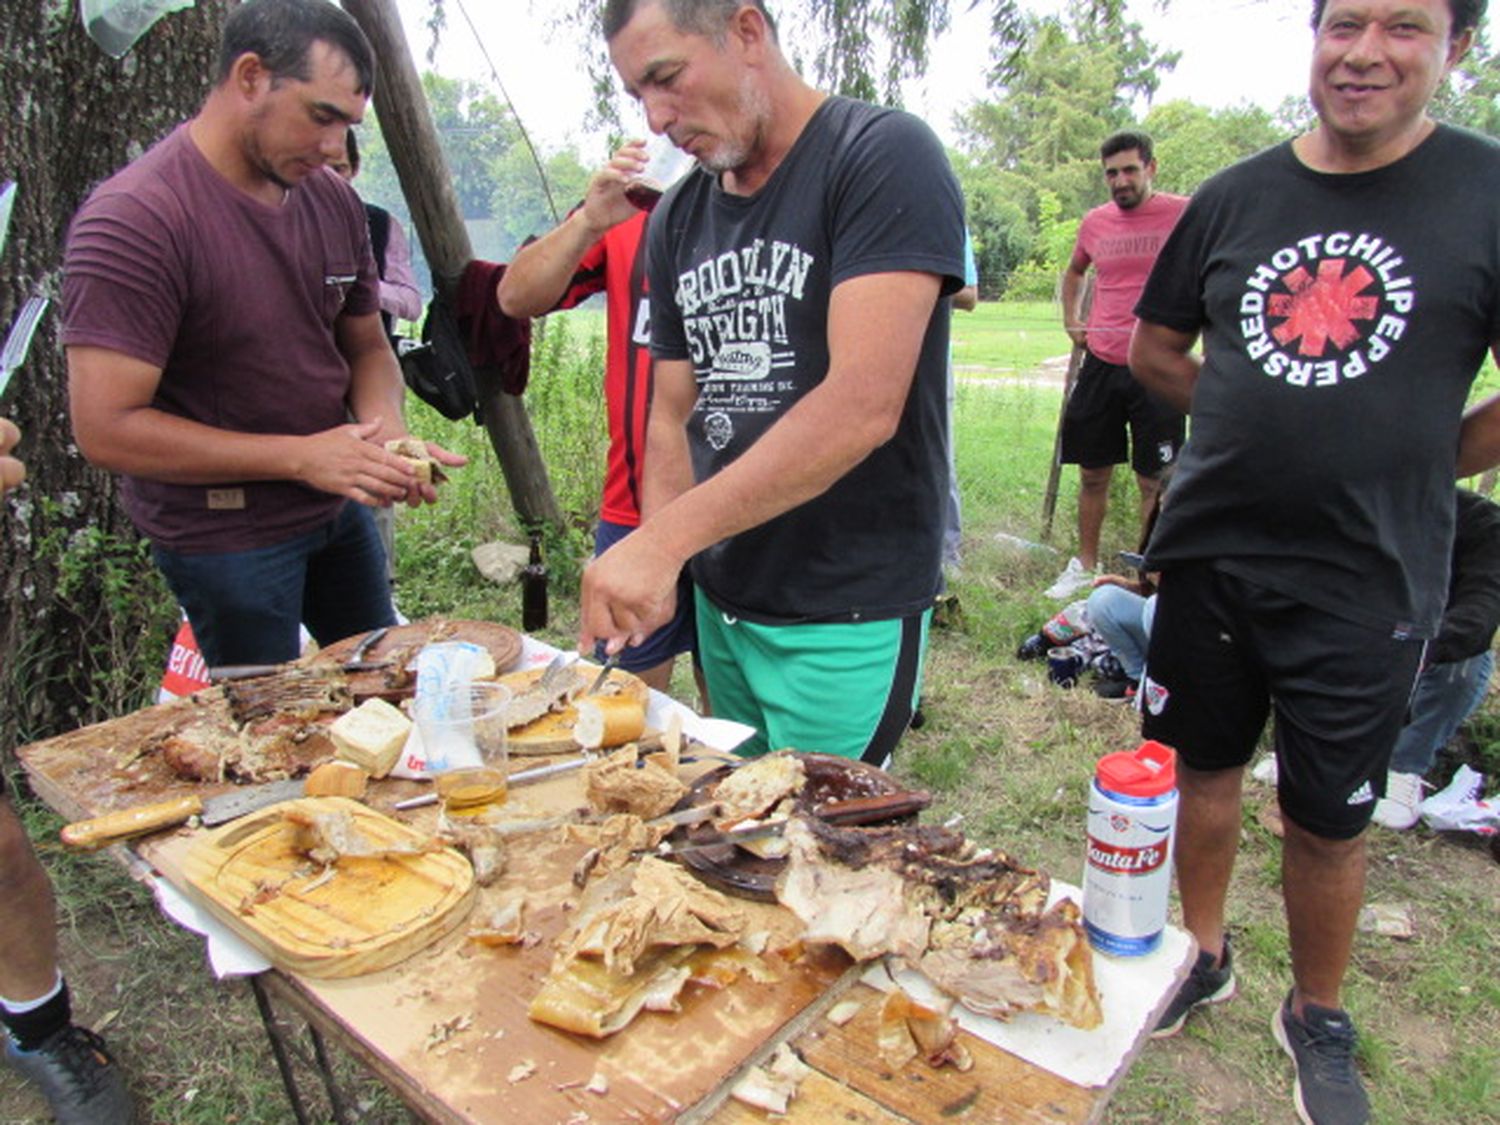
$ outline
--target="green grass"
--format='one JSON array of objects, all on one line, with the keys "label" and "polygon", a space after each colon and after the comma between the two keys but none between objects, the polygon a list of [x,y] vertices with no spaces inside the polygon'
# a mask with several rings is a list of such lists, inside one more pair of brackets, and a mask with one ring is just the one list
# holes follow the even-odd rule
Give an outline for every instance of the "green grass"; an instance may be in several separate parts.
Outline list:
[{"label": "green grass", "polygon": [[953,313],[951,332],[953,359],[961,378],[981,373],[985,376],[1021,375],[1030,372],[1045,360],[1068,355],[1072,345],[1062,328],[1060,305],[1049,301],[982,302],[973,311]]}]

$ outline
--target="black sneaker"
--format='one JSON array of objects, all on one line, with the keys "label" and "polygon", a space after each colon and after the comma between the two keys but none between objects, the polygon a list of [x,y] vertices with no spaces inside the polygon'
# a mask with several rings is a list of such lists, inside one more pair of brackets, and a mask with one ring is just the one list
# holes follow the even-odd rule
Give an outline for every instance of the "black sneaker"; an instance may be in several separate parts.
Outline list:
[{"label": "black sneaker", "polygon": [[99,1035],[86,1028],[70,1025],[46,1039],[33,1051],[20,1051],[8,1037],[5,1042],[5,1054],[10,1066],[37,1086],[47,1099],[59,1125],[130,1125],[134,1118],[132,1101],[119,1072],[118,1066]]},{"label": "black sneaker", "polygon": [[1272,1018],[1272,1031],[1277,1041],[1294,1062],[1296,1072],[1295,1101],[1299,1118],[1306,1125],[1363,1125],[1370,1120],[1369,1101],[1354,1064],[1353,1055],[1357,1039],[1352,1021],[1345,1011],[1306,1004],[1300,1020],[1290,1011],[1291,992]]},{"label": "black sneaker", "polygon": [[1236,988],[1229,937],[1225,933],[1223,947],[1223,963],[1218,968],[1213,967],[1214,956],[1207,951],[1200,951],[1191,973],[1180,987],[1152,1034],[1152,1038],[1160,1039],[1174,1036],[1180,1032],[1189,1013],[1197,1007],[1226,1002],[1234,996]]},{"label": "black sneaker", "polygon": [[1093,682],[1093,692],[1101,698],[1111,702],[1127,702],[1132,701],[1136,693],[1136,682],[1127,678],[1121,678],[1101,676],[1096,676]]},{"label": "black sneaker", "polygon": [[1036,633],[1027,637],[1021,642],[1016,651],[1016,658],[1023,661],[1044,659],[1051,644],[1041,633]]}]

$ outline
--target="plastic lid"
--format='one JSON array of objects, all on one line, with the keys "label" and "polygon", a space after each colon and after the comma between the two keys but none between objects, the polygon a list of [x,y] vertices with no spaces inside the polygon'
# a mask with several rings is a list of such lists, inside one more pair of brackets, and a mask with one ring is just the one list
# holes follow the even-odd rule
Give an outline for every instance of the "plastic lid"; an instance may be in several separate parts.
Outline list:
[{"label": "plastic lid", "polygon": [[1155,797],[1175,789],[1175,750],[1157,741],[1145,741],[1134,751],[1109,754],[1099,760],[1097,767],[1097,779],[1100,787],[1108,791],[1135,797]]}]

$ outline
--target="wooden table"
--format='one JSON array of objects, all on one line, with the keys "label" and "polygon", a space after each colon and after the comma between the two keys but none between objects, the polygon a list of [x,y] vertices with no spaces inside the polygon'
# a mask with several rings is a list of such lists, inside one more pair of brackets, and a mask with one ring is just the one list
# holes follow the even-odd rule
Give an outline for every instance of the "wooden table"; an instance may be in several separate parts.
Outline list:
[{"label": "wooden table", "polygon": [[[963,1032],[975,1065],[971,1071],[935,1070],[919,1060],[894,1071],[881,1060],[875,1043],[879,993],[858,980],[860,968],[836,951],[815,951],[794,964],[779,963],[776,982],[741,980],[721,991],[689,987],[679,1014],[646,1013],[616,1036],[596,1043],[533,1023],[524,1012],[550,962],[549,939],[566,927],[572,888],[567,877],[582,846],[513,848],[504,878],[483,897],[525,889],[532,907],[527,924],[545,940],[530,949],[489,949],[467,942],[464,928],[392,969],[346,980],[321,981],[273,970],[259,977],[260,989],[357,1057],[424,1119],[443,1122],[707,1121],[725,1125],[767,1120],[769,1116],[728,1098],[737,1076],[788,1040],[812,1068],[784,1120],[795,1122],[1081,1122],[1098,1120],[1113,1089],[1146,1039],[1144,1028],[1109,1086],[1083,1087]],[[121,788],[121,767],[138,753],[141,743],[190,703],[179,700],[23,748],[17,752],[39,797],[65,817],[76,819],[176,794],[191,787],[165,778],[141,780],[140,762],[132,785]],[[512,791],[515,816],[539,815],[582,804],[579,779],[572,775]],[[134,852],[171,881],[180,881],[180,859],[197,834],[187,828],[139,842]],[[746,902],[761,924],[788,936],[796,933],[795,918],[777,906]],[[369,804],[382,809],[420,789],[414,782],[386,781],[372,787]],[[838,1028],[822,1014],[843,995],[870,1000],[849,1024]],[[609,1094],[602,1097],[583,1089],[596,1072],[609,1079]],[[427,809],[393,815],[424,827],[436,813]]]}]

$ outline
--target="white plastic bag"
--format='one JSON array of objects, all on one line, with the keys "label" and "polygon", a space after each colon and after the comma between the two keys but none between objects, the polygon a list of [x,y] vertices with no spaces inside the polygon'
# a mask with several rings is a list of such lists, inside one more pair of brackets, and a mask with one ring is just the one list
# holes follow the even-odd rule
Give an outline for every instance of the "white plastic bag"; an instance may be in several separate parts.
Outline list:
[{"label": "white plastic bag", "polygon": [[1490,836],[1500,830],[1500,801],[1483,799],[1484,776],[1465,764],[1458,769],[1449,785],[1427,798],[1420,807],[1420,811],[1427,824],[1435,830],[1468,831]]},{"label": "white plastic bag", "polygon": [[417,677],[415,694],[412,702],[413,724],[407,741],[390,776],[412,779],[428,779],[433,775],[428,766],[428,753],[421,737],[420,713],[429,701],[446,689],[471,683],[489,661],[488,651],[475,643],[453,641],[426,645],[417,654],[415,661]]},{"label": "white plastic bag", "polygon": [[82,0],[80,7],[81,18],[87,34],[112,58],[121,58],[164,14],[194,6],[195,0]]}]

